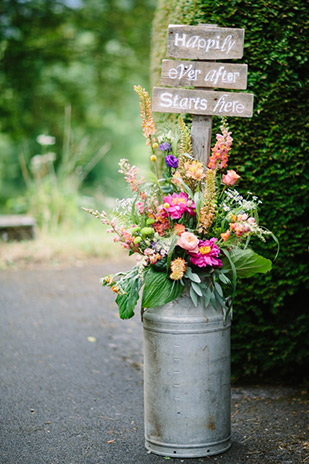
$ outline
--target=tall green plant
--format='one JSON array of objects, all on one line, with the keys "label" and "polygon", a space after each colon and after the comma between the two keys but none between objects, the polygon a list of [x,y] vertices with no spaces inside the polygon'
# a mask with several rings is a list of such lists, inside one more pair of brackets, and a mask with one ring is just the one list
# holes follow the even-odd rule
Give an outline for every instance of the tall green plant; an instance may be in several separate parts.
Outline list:
[{"label": "tall green plant", "polygon": [[[235,376],[248,376],[301,377],[304,373],[304,364],[308,349],[306,331],[308,320],[305,311],[308,278],[306,237],[308,201],[308,178],[305,168],[307,164],[307,142],[308,120],[306,116],[306,91],[304,80],[307,57],[306,52],[306,6],[303,0],[272,1],[222,0],[215,2],[208,0],[200,1],[184,0],[176,1],[160,0],[153,25],[152,56],[153,84],[159,84],[160,64],[165,55],[167,24],[172,23],[201,23],[216,24],[222,27],[236,27],[246,29],[243,62],[248,64],[248,90],[255,95],[254,117],[249,120],[234,118],[229,121],[234,140],[231,168],[235,168],[239,174],[246,171],[246,178],[240,187],[243,192],[250,191],[258,195],[263,192],[261,212],[267,219],[270,228],[280,240],[281,252],[274,265],[272,273],[261,277],[255,277],[238,287],[233,328],[233,367]],[[273,257],[272,252],[269,248],[268,257]],[[218,121],[214,118],[215,128]]]},{"label": "tall green plant", "polygon": [[94,149],[88,136],[84,136],[77,140],[71,126],[71,106],[67,106],[65,110],[64,137],[63,150],[57,165],[57,155],[52,151],[48,151],[49,147],[55,143],[55,138],[44,134],[37,137],[37,141],[41,147],[41,153],[30,157],[28,163],[23,153],[20,157],[20,163],[26,185],[25,202],[25,207],[36,219],[39,227],[43,230],[54,230],[59,224],[72,222],[77,217],[77,210],[80,205],[80,188],[87,175],[109,150],[109,145],[105,144],[98,148]]}]

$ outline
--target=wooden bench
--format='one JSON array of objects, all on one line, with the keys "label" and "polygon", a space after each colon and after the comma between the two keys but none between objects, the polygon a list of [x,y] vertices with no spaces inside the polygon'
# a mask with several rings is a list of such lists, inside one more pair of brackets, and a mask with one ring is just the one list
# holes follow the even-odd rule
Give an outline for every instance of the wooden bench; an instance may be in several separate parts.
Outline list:
[{"label": "wooden bench", "polygon": [[14,241],[30,240],[35,238],[36,221],[31,217],[23,215],[0,215],[0,240],[5,241],[9,241],[16,240]]}]

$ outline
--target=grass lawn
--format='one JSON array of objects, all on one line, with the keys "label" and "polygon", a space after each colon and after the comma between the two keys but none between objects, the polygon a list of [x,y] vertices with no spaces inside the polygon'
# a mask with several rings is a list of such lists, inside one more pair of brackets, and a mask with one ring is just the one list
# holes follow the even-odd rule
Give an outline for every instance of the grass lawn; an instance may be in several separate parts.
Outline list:
[{"label": "grass lawn", "polygon": [[113,236],[105,233],[106,227],[94,218],[84,225],[69,229],[67,228],[58,228],[56,232],[52,233],[37,232],[35,240],[30,240],[19,242],[5,242],[0,240],[0,269],[12,269],[33,266],[77,266],[82,265],[90,260],[97,260],[97,261],[109,259],[117,260],[128,259],[126,251],[122,249],[120,245],[114,244],[112,240]]}]

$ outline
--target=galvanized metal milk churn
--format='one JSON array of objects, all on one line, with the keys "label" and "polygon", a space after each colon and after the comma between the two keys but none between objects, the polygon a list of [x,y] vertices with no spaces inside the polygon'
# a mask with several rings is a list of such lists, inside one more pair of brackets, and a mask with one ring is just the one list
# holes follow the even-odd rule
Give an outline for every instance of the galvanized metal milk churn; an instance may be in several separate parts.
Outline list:
[{"label": "galvanized metal milk churn", "polygon": [[221,453],[231,446],[230,415],[230,318],[225,319],[222,311],[216,310],[211,306],[204,308],[202,302],[197,308],[193,305],[188,293],[184,292],[181,297],[163,306],[146,310],[143,316],[144,334],[144,392],[145,414],[145,447],[155,454],[176,457],[199,457]]}]

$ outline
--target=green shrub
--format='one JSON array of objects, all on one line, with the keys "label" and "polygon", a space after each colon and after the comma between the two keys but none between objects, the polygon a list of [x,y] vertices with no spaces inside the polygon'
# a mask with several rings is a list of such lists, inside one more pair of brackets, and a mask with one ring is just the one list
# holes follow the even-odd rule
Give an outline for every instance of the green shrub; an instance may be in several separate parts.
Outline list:
[{"label": "green shrub", "polygon": [[[305,169],[308,156],[306,138],[309,123],[306,117],[305,79],[306,51],[306,6],[303,0],[272,1],[228,0],[214,2],[210,0],[198,1],[178,1],[160,0],[153,26],[152,57],[152,69],[153,83],[158,85],[159,65],[165,54],[168,23],[183,23],[192,24],[205,23],[245,29],[245,47],[242,62],[248,64],[248,90],[255,95],[254,115],[252,119],[232,118],[228,120],[234,140],[230,164],[243,178],[239,190],[243,192],[250,190],[263,201],[260,212],[263,221],[280,239],[281,251],[270,274],[245,281],[239,285],[237,300],[234,307],[234,318],[232,334],[232,356],[234,377],[301,380],[305,373],[304,364],[308,349],[306,329],[308,322],[306,311],[308,288],[308,278],[306,234],[306,214],[308,202],[308,180]],[[273,244],[269,241],[266,257],[273,258],[275,252]],[[214,118],[214,134],[219,121]]]}]

